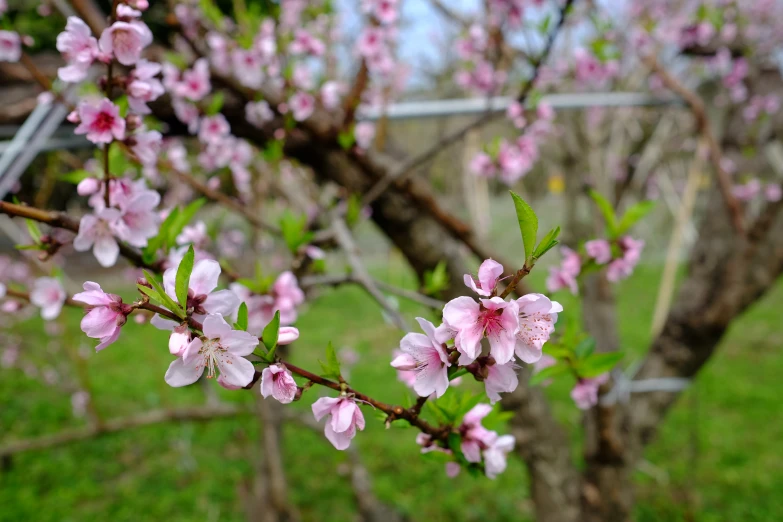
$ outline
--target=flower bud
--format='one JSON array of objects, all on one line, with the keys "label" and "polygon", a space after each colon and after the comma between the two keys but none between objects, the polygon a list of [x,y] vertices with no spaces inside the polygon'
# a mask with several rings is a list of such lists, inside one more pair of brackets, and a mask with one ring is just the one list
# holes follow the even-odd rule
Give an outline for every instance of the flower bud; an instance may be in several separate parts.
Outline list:
[{"label": "flower bud", "polygon": [[147,281],[145,277],[140,277],[136,279],[136,284],[142,286],[149,288],[152,288],[152,285]]},{"label": "flower bud", "polygon": [[101,184],[100,180],[92,177],[88,177],[79,182],[77,186],[77,193],[81,196],[89,196],[96,193],[100,190]]}]

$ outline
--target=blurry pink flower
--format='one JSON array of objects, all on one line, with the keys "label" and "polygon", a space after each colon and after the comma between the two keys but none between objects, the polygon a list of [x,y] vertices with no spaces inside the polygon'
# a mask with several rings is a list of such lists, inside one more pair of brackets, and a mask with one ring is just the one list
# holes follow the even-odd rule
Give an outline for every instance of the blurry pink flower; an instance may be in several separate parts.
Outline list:
[{"label": "blurry pink flower", "polygon": [[258,344],[258,339],[247,332],[232,329],[220,314],[206,316],[203,322],[203,337],[193,339],[188,345],[183,354],[172,362],[165,375],[165,381],[172,387],[186,386],[197,381],[206,369],[208,378],[214,378],[216,374],[216,366],[226,385],[244,387],[251,382],[255,372],[253,364],[243,357],[251,354]]},{"label": "blurry pink flower", "polygon": [[642,250],[645,244],[643,240],[635,240],[629,236],[624,236],[618,239],[617,243],[622,252],[622,257],[614,260],[608,265],[606,278],[610,281],[615,282],[624,279],[631,275],[640,258]]},{"label": "blurry pink flower", "polygon": [[444,322],[457,332],[455,339],[455,345],[462,355],[459,361],[459,365],[466,365],[473,361],[479,354],[481,350],[481,340],[485,335],[489,340],[491,348],[490,352],[498,364],[504,364],[513,358],[516,341],[515,337],[519,330],[518,309],[516,302],[505,302],[502,298],[481,299],[479,303],[468,297],[463,296],[454,299],[446,304],[443,311]]},{"label": "blurry pink flower", "polygon": [[114,229],[121,215],[119,210],[112,208],[106,208],[95,213],[83,216],[81,220],[78,233],[73,242],[74,250],[81,252],[86,251],[92,248],[93,253],[101,266],[110,267],[116,263],[119,253],[119,246],[114,236]]},{"label": "blurry pink flower", "polygon": [[366,27],[359,36],[356,43],[356,48],[359,54],[364,57],[367,58],[379,55],[385,47],[384,44],[385,39],[383,30],[376,27]]},{"label": "blurry pink flower", "polygon": [[[557,364],[557,360],[553,357],[544,353],[539,360],[533,364],[533,373],[534,375],[540,372],[549,367],[553,366]],[[540,384],[543,386],[548,386],[552,383],[552,379],[547,379]]]},{"label": "blurry pink flower", "polygon": [[266,101],[260,101],[256,102],[248,102],[245,107],[245,115],[248,122],[253,125],[260,128],[266,123],[274,119],[274,114],[269,105]]},{"label": "blurry pink flower", "polygon": [[413,333],[407,333],[400,342],[400,347],[403,353],[392,361],[391,366],[399,370],[416,372],[416,377],[413,386],[414,391],[420,396],[427,397],[434,393],[440,398],[449,386],[448,371],[449,363],[448,356],[443,348],[442,344],[436,337],[436,331],[433,324],[422,318],[417,318],[418,323],[425,334]]},{"label": "blurry pink flower", "polygon": [[95,348],[99,351],[116,341],[119,336],[120,330],[127,320],[127,316],[132,310],[130,306],[123,304],[122,300],[118,295],[105,293],[97,283],[88,281],[83,284],[84,291],[74,295],[72,300],[86,303],[87,307],[87,312],[81,323],[81,329],[89,337],[102,340],[100,344]]},{"label": "blurry pink flower", "polygon": [[507,468],[507,454],[513,450],[515,443],[514,437],[510,435],[505,435],[498,437],[494,435],[487,444],[487,448],[483,450],[483,454],[485,471],[485,475],[490,479],[494,479]]},{"label": "blurry pink flower", "polygon": [[543,346],[548,340],[554,329],[554,325],[557,321],[557,314],[563,311],[563,307],[556,301],[552,301],[542,294],[532,293],[523,296],[516,300],[519,311],[519,331],[516,336],[515,353],[522,361],[529,364],[537,362],[541,358]]},{"label": "blurry pink flower", "polygon": [[81,124],[74,130],[74,134],[86,134],[87,139],[92,142],[98,144],[104,144],[109,143],[114,140],[125,140],[125,120],[119,116],[119,107],[114,104],[107,98],[104,98],[96,104],[89,101],[84,101],[80,102],[77,108]]},{"label": "blurry pink flower", "polygon": [[476,463],[481,461],[481,452],[482,446],[486,447],[487,443],[491,440],[494,432],[489,431],[481,425],[481,421],[492,411],[492,406],[485,404],[477,404],[464,415],[462,423],[459,429],[462,435],[461,449],[467,461]]},{"label": "blurry pink flower", "polygon": [[219,142],[230,133],[230,125],[223,115],[219,113],[213,116],[206,117],[201,120],[199,134],[198,136],[200,141],[204,143],[215,143]]},{"label": "blurry pink flower", "polygon": [[173,85],[173,94],[187,99],[193,101],[199,101],[205,97],[211,90],[209,64],[206,59],[200,58],[194,62],[193,67],[183,72],[181,80]]},{"label": "blurry pink flower", "polygon": [[0,30],[0,62],[9,62],[14,63],[19,61],[21,57],[21,40],[18,34],[12,31]]},{"label": "blurry pink flower", "polygon": [[260,391],[263,397],[267,399],[270,395],[283,404],[287,404],[293,402],[297,394],[298,388],[290,372],[282,365],[273,364],[266,368],[262,371]]},{"label": "blurry pink flower", "polygon": [[369,149],[371,146],[376,132],[374,123],[363,121],[355,125],[354,134],[357,146],[362,149]]},{"label": "blurry pink flower", "polygon": [[501,399],[500,392],[508,393],[512,392],[518,387],[518,378],[516,372],[517,367],[512,360],[504,365],[494,364],[487,367],[488,374],[484,380],[485,392],[490,400],[490,404],[494,404]]},{"label": "blurry pink flower", "polygon": [[159,74],[161,70],[160,64],[140,59],[130,74],[128,88],[128,97],[129,107],[135,112],[139,114],[148,114],[151,112],[146,103],[155,100],[164,94],[165,90],[162,83],[155,76]]},{"label": "blurry pink flower", "polygon": [[52,320],[59,316],[63,305],[66,299],[66,294],[59,280],[51,277],[42,277],[35,280],[30,292],[30,302],[41,309],[41,317],[46,320]]},{"label": "blurry pink flower", "polygon": [[304,294],[298,285],[295,275],[290,271],[285,271],[280,274],[273,285],[272,289],[275,300],[276,309],[281,311],[281,324],[290,324],[296,321],[297,314],[296,308],[304,302]]},{"label": "blurry pink flower", "polygon": [[[414,370],[401,370],[396,367],[397,369],[397,379],[408,387],[412,389],[416,382],[417,374]],[[394,358],[392,362],[392,367],[396,363],[399,365],[407,362],[407,366],[415,366],[415,359],[410,355],[405,353],[400,350],[394,350],[392,354]]]},{"label": "blurry pink flower", "polygon": [[2,299],[6,294],[6,286],[1,281],[0,283],[0,299]]},{"label": "blurry pink flower", "polygon": [[343,90],[343,85],[336,81],[327,81],[321,86],[320,93],[321,101],[325,109],[329,110],[333,110],[339,107],[341,97]]},{"label": "blurry pink flower", "polygon": [[109,56],[113,56],[122,64],[128,66],[133,65],[140,59],[143,48],[152,43],[152,34],[148,27],[141,22],[134,22],[130,23],[121,21],[113,22],[113,25],[102,32],[99,42],[99,47],[102,52]]},{"label": "blurry pink flower", "polygon": [[604,374],[598,377],[590,379],[580,379],[574,387],[570,394],[578,408],[584,410],[589,409],[598,403],[598,390],[601,385],[609,381],[609,374]]},{"label": "blurry pink flower", "polygon": [[260,88],[264,80],[263,59],[261,55],[252,49],[241,49],[235,49],[232,53],[232,61],[234,74],[241,84],[247,87],[254,89]]},{"label": "blurry pink flower", "polygon": [[469,274],[465,274],[463,280],[465,285],[481,296],[488,297],[496,287],[498,280],[503,273],[503,266],[491,259],[486,259],[480,266],[478,272],[478,280],[476,280]]},{"label": "blurry pink flower", "polygon": [[469,170],[476,175],[482,177],[493,177],[496,173],[496,167],[492,158],[487,154],[483,152],[480,152],[473,157],[469,165]]},{"label": "blurry pink flower", "polygon": [[305,92],[296,92],[288,101],[293,117],[297,121],[304,121],[312,115],[315,107],[315,100],[312,95]]},{"label": "blurry pink flower", "polygon": [[456,462],[447,462],[445,468],[446,474],[449,478],[453,478],[457,476],[461,470],[461,466]]},{"label": "blurry pink flower", "polygon": [[592,240],[585,243],[585,249],[588,256],[594,259],[595,263],[601,265],[607,263],[612,259],[611,245],[606,239],[597,239],[596,240]]},{"label": "blurry pink flower", "polygon": [[58,69],[58,77],[65,82],[79,82],[86,78],[88,70],[98,53],[98,44],[86,23],[77,17],[71,16],[67,18],[66,30],[57,36],[56,47],[61,53],[67,65]]},{"label": "blurry pink flower", "polygon": [[548,292],[554,292],[567,287],[576,296],[578,291],[577,277],[581,270],[581,260],[578,254],[572,250],[566,247],[562,247],[561,250],[563,257],[560,267],[551,267],[549,276],[546,282]]},{"label": "blurry pink flower", "polygon": [[780,201],[783,196],[783,190],[779,183],[772,183],[767,185],[764,189],[765,199],[770,202],[775,202]]},{"label": "blurry pink flower", "polygon": [[77,186],[77,193],[81,196],[89,196],[96,193],[100,190],[102,185],[102,181],[96,178],[92,177],[88,177],[79,182]]},{"label": "blurry pink flower", "polygon": [[131,245],[141,248],[146,247],[148,239],[157,235],[160,221],[159,216],[154,211],[160,201],[160,195],[154,190],[145,190],[136,194],[121,206],[122,212],[119,220],[114,223],[113,229],[117,236]]},{"label": "blurry pink flower", "polygon": [[320,421],[325,415],[332,415],[325,425],[325,436],[337,450],[344,450],[348,448],[358,429],[363,431],[365,427],[365,420],[360,409],[353,399],[342,396],[337,398],[323,397],[317,400],[312,406],[312,411],[316,420]]},{"label": "blurry pink flower", "polygon": [[287,345],[292,343],[298,339],[300,335],[298,328],[287,326],[281,326],[278,331],[278,339],[277,341],[278,345]]},{"label": "blurry pink flower", "polygon": [[289,46],[289,50],[293,55],[308,54],[315,56],[320,56],[324,53],[325,49],[324,43],[307,31],[303,29],[297,29],[294,34],[294,38]]},{"label": "blurry pink flower", "polygon": [[141,164],[145,166],[153,166],[157,163],[159,154],[162,144],[162,136],[160,132],[155,130],[140,130],[135,133],[128,142],[132,143],[131,149],[138,159]]},{"label": "blurry pink flower", "polygon": [[197,248],[203,248],[209,241],[206,224],[200,220],[191,225],[186,225],[181,232],[176,238],[176,243],[179,245],[193,244]]},{"label": "blurry pink flower", "polygon": [[392,24],[398,19],[398,4],[397,0],[376,0],[374,3],[374,16],[383,24]]}]

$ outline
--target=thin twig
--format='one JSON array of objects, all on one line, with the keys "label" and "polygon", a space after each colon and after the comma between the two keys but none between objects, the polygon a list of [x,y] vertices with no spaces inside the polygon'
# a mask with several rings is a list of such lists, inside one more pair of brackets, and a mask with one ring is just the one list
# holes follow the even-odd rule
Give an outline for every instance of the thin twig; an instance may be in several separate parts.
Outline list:
[{"label": "thin twig", "polygon": [[710,161],[713,167],[724,203],[731,216],[734,228],[740,234],[744,234],[743,211],[733,194],[729,175],[722,166],[722,154],[720,146],[713,133],[704,102],[696,93],[687,87],[674,77],[662,66],[654,55],[647,55],[642,58],[643,62],[657,75],[665,86],[683,99],[690,109],[694,117],[698,131],[704,140],[708,148]]},{"label": "thin twig", "polygon": [[[411,173],[434,158],[445,148],[463,139],[469,131],[488,123],[498,117],[500,113],[486,112],[480,117],[456,131],[446,136],[424,152],[412,158],[401,166],[397,171],[382,178],[365,193],[362,202],[363,206],[368,206],[376,199],[393,183],[398,185]],[[553,47],[557,35],[564,24],[571,7],[575,0],[566,0],[560,11],[560,17],[557,24],[548,37],[543,51],[537,58],[532,61],[533,72],[531,77],[522,88],[516,99],[520,104],[524,102],[535,84],[542,65],[545,63]]]},{"label": "thin twig", "polygon": [[[425,295],[413,290],[406,289],[398,287],[376,279],[373,279],[374,284],[380,289],[387,292],[410,300],[434,309],[442,309],[446,302]],[[304,288],[316,286],[337,286],[343,284],[358,284],[359,282],[353,273],[348,274],[322,275],[306,276],[300,280],[300,285]]]}]

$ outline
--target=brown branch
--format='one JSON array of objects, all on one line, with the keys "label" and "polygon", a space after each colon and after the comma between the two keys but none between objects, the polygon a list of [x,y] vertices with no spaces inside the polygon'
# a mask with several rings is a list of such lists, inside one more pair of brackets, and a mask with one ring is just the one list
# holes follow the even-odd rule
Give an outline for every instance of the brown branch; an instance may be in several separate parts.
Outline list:
[{"label": "brown branch", "polygon": [[369,82],[369,70],[364,58],[361,63],[352,87],[343,104],[343,109],[345,114],[343,124],[343,128],[348,127],[354,120],[356,111],[361,101],[362,94],[366,89]]},{"label": "brown branch", "polygon": [[[395,172],[382,178],[365,194],[362,202],[364,206],[370,205],[377,198],[393,183],[397,184],[421,166],[432,160],[445,148],[463,139],[470,131],[495,119],[502,113],[494,112],[486,112],[480,117],[456,131],[446,136],[424,152],[407,161]],[[524,102],[535,84],[542,64],[546,61],[553,47],[557,35],[564,24],[571,7],[575,0],[566,0],[560,11],[559,21],[548,37],[543,51],[536,59],[532,60],[533,72],[531,77],[522,88],[516,99],[520,104]]]},{"label": "brown branch", "polygon": [[731,216],[734,229],[740,234],[744,234],[743,211],[733,194],[729,175],[722,166],[721,161],[723,156],[720,147],[713,133],[705,105],[703,101],[698,94],[688,88],[667,71],[659,62],[653,54],[642,57],[643,62],[658,76],[666,87],[681,97],[688,106],[694,117],[698,131],[704,140],[708,148],[710,161],[716,174],[719,189],[725,205]]}]

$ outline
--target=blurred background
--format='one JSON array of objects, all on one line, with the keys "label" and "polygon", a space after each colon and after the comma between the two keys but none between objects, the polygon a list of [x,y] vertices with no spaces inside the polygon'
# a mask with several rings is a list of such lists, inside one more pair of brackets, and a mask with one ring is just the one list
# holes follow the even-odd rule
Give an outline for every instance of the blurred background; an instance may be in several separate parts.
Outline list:
[{"label": "blurred background", "polygon": [[[347,453],[333,450],[310,414],[309,401],[291,405],[280,435],[280,461],[264,455],[270,427],[259,420],[264,404],[258,393],[229,392],[207,382],[181,389],[170,388],[161,378],[172,357],[165,350],[168,333],[131,322],[117,343],[98,354],[78,327],[82,311],[66,308],[56,321],[42,321],[32,306],[17,312],[0,311],[0,521],[266,520],[266,505],[280,501],[260,471],[279,462],[285,467],[290,518],[305,520],[400,520],[423,521],[534,520],[526,469],[519,456],[510,457],[508,470],[494,481],[464,473],[448,479],[441,461],[420,455],[413,429],[385,428],[367,411],[368,424]],[[625,366],[632,367],[647,350],[673,297],[661,291],[667,262],[676,286],[708,210],[702,197],[683,215],[683,198],[697,144],[689,111],[676,97],[648,89],[644,78],[630,73],[592,89],[573,81],[557,87],[558,96],[542,97],[556,110],[557,133],[541,147],[541,160],[514,188],[538,211],[542,231],[560,224],[568,244],[595,229],[589,200],[581,194],[586,183],[609,193],[626,184],[636,200],[656,199],[656,208],[633,232],[646,243],[644,259],[632,277],[616,286],[618,327]],[[778,280],[763,298],[733,322],[718,351],[675,405],[637,467],[635,521],[783,521],[783,423],[777,421],[781,397],[783,284]],[[411,68],[376,145],[394,159],[417,154],[481,114],[487,106],[474,104],[452,79],[458,61],[451,48],[461,29],[447,12],[469,14],[478,1],[438,2],[403,0],[399,58]],[[410,393],[388,365],[402,335],[359,287],[313,289],[296,325],[303,334],[291,351],[292,362],[305,364],[322,356],[325,345],[332,341],[354,388],[391,403],[410,401]],[[495,136],[512,136],[516,130],[504,119],[475,131],[436,156],[422,174],[436,190],[440,203],[472,225],[480,239],[513,261],[522,256],[514,214],[505,185],[470,174],[469,159]],[[85,207],[68,178],[96,153],[66,125],[43,139],[38,151],[2,196],[46,208],[83,212]],[[198,216],[209,224],[213,245],[232,254],[231,263],[241,271],[251,271],[260,255],[268,271],[283,270],[288,260],[238,219],[208,205]],[[53,45],[65,22],[56,3],[12,1],[4,23],[36,38],[30,53],[50,77],[62,63]],[[36,103],[37,91],[27,72],[12,64],[0,63],[0,150],[4,155]],[[355,228],[359,247],[370,271],[378,280],[416,291],[422,287],[404,257],[369,219]],[[133,300],[135,272],[122,265],[101,270],[91,255],[75,253],[66,246],[58,255],[70,257],[62,276],[69,295],[91,277]],[[778,141],[752,152],[741,142],[725,153],[738,166],[733,183],[740,187],[757,178],[763,187],[780,183]],[[49,273],[53,266],[13,247],[30,239],[23,223],[0,216],[0,278],[29,269],[31,277]],[[581,415],[568,396],[572,383],[557,381],[545,390],[558,420],[567,428],[575,455],[582,454]],[[335,4],[345,22],[343,67],[350,68],[350,48],[360,25],[357,2],[342,0]],[[168,9],[163,1],[144,16],[160,42],[169,41]],[[580,300],[563,291],[554,296],[566,309],[560,321],[580,320]],[[548,269],[560,261],[552,254],[530,275],[530,287],[543,293]],[[212,407],[206,418],[180,422],[165,412]],[[721,111],[714,82],[699,83],[711,114]],[[431,311],[399,297],[396,302],[405,317],[430,316]],[[707,195],[713,184],[710,174],[698,171],[697,196]],[[327,273],[345,266],[341,255],[328,254],[324,264]],[[268,201],[263,212],[275,219],[284,209],[280,202]],[[762,202],[749,201],[748,214],[759,213]],[[479,384],[465,380],[461,388],[479,391]],[[680,249],[670,249],[673,233],[682,241]],[[768,158],[769,164],[758,168],[756,157]],[[774,116],[761,134],[777,127]],[[216,3],[230,13],[232,1]],[[41,17],[41,6],[48,6],[53,14]],[[458,100],[454,105],[440,106],[438,100]],[[27,255],[30,269],[18,264]],[[720,123],[733,121],[722,111]],[[776,84],[767,91],[783,94]]]}]

